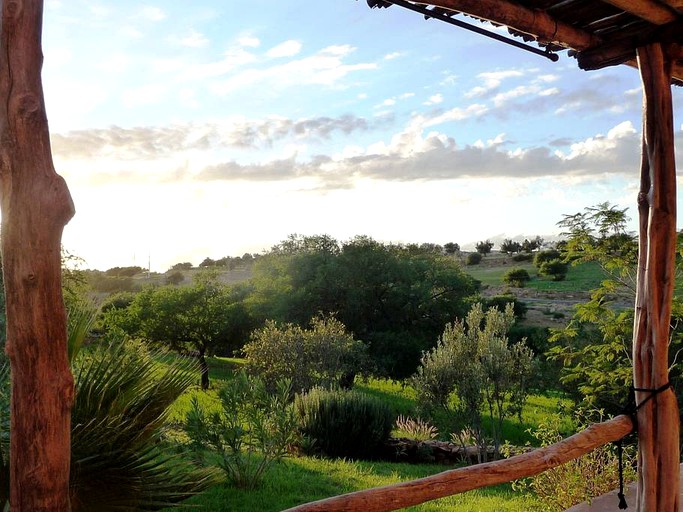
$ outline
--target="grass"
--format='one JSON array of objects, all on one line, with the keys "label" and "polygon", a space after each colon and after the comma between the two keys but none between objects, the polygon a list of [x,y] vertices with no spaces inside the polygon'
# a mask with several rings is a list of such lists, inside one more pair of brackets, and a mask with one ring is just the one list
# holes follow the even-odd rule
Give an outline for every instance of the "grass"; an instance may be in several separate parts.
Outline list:
[{"label": "grass", "polygon": [[[424,477],[453,468],[448,466],[428,464],[414,465],[401,463],[331,460],[302,456],[289,458],[273,467],[267,475],[263,486],[255,490],[238,489],[223,483],[217,484],[205,492],[188,500],[185,504],[190,510],[247,512],[257,510],[265,512],[282,510],[304,503],[348,492]],[[542,503],[532,495],[513,491],[510,485],[498,485],[430,502],[405,510],[431,512],[459,511],[484,512],[531,512],[543,510]],[[567,408],[570,402],[558,396],[531,395],[524,409],[522,424],[515,418],[505,420],[504,439],[514,445],[538,444],[529,431]],[[209,358],[212,388],[206,391],[195,388],[187,392],[172,406],[169,422],[171,427],[180,428],[194,397],[208,410],[220,410],[216,389],[243,364],[243,360],[231,358]],[[369,379],[354,386],[360,391],[381,398],[398,414],[415,416],[417,403],[415,391],[409,386],[383,379]],[[185,435],[177,430],[169,435],[169,440],[186,441]],[[571,433],[574,424],[566,417],[560,427]],[[439,437],[447,441],[450,434],[445,428]]]},{"label": "grass", "polygon": [[597,287],[606,276],[597,262],[589,262],[570,267],[565,281],[554,281],[550,278],[538,276],[535,266],[530,262],[515,262],[502,258],[495,258],[483,266],[465,266],[464,271],[487,286],[504,286],[503,278],[506,273],[515,268],[521,268],[526,270],[532,278],[526,285],[527,288],[543,291],[566,292],[575,292],[588,291]]},{"label": "grass", "polygon": [[[438,465],[414,465],[398,463],[370,462],[320,459],[308,457],[289,458],[271,470],[261,488],[249,491],[242,490],[223,485],[217,485],[206,492],[187,501],[186,505],[193,509],[209,512],[215,511],[248,512],[257,510],[262,512],[279,511],[304,503],[348,492],[424,477],[450,468]],[[509,485],[500,485],[441,499],[406,509],[411,511],[432,512],[458,511],[463,512],[531,512],[543,510],[540,502],[531,495],[514,492]]]}]

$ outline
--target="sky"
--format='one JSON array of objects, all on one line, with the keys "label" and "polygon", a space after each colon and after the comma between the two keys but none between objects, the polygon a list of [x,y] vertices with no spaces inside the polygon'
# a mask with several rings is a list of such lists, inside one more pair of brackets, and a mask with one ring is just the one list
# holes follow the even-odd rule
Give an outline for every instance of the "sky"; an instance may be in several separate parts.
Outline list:
[{"label": "sky", "polygon": [[[43,29],[43,82],[56,171],[67,179],[77,213],[64,230],[63,247],[85,260],[86,269],[137,265],[163,272],[175,263],[263,252],[292,234],[327,234],[343,242],[361,234],[392,243],[456,242],[466,249],[480,240],[559,235],[562,216],[607,201],[636,215],[642,95],[637,70],[623,66],[585,73],[564,51],[557,63],[398,7],[370,10],[364,0],[286,1],[162,0],[155,1],[46,0]],[[674,122],[679,171],[683,157],[683,88],[674,88]]]}]

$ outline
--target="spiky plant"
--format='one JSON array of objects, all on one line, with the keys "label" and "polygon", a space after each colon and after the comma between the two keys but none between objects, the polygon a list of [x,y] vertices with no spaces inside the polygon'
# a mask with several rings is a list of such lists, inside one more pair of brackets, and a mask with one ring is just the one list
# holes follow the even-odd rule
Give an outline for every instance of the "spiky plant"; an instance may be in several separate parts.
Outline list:
[{"label": "spiky plant", "polygon": [[[75,400],[72,412],[72,431],[70,491],[73,512],[153,511],[172,506],[207,487],[213,480],[214,473],[197,469],[178,455],[162,448],[160,443],[168,408],[196,379],[197,368],[192,360],[179,360],[163,368],[152,357],[123,340],[113,339],[99,342],[97,347],[81,350],[85,338],[93,322],[96,311],[82,303],[77,309],[69,312],[69,352],[75,383]],[[9,379],[0,372],[0,378],[5,385],[0,387],[0,441],[9,435],[9,401],[3,399]],[[9,476],[0,470],[0,499],[5,484],[9,483]],[[3,455],[7,446],[2,442]]]}]

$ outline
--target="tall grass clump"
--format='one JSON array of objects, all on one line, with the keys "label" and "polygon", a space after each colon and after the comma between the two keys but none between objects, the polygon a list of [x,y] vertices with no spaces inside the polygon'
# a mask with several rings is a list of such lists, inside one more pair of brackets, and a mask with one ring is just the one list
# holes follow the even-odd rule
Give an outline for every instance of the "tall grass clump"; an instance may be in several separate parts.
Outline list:
[{"label": "tall grass clump", "polygon": [[356,459],[371,459],[378,455],[383,445],[388,439],[394,424],[394,415],[390,408],[380,400],[356,391],[334,390],[315,388],[306,394],[296,396],[294,407],[300,431],[306,440],[308,447],[314,451],[330,457],[346,457]]}]

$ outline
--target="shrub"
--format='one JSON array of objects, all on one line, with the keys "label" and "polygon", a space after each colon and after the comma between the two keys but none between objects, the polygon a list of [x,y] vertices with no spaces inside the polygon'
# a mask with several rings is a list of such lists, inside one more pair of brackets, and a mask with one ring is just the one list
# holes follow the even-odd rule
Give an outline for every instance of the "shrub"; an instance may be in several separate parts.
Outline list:
[{"label": "shrub", "polygon": [[265,472],[275,463],[281,460],[287,453],[288,448],[296,441],[296,426],[292,408],[289,405],[291,386],[288,381],[278,381],[277,390],[273,395],[268,393],[262,380],[255,377],[249,377],[242,371],[220,391],[219,396],[223,411],[206,414],[195,396],[192,401],[192,406],[187,415],[186,430],[192,441],[192,445],[199,461],[204,462],[203,450],[209,449],[217,452],[220,458],[219,465],[226,475],[229,482],[238,487],[249,489],[255,488],[262,482]]},{"label": "shrub", "polygon": [[548,250],[537,252],[534,258],[534,265],[539,268],[544,262],[548,262],[556,259],[560,259],[561,257],[560,251],[555,249],[550,249]]},{"label": "shrub", "polygon": [[554,259],[552,260],[543,262],[538,268],[539,274],[552,277],[554,281],[561,281],[565,279],[568,271],[568,264],[558,259]]},{"label": "shrub", "polygon": [[[603,445],[583,456],[541,473],[524,481],[517,481],[513,483],[513,488],[529,488],[545,503],[547,511],[562,511],[584,501],[589,501],[594,498],[619,487],[618,459],[614,445]],[[541,424],[533,434],[544,446],[548,446],[562,440],[564,436],[559,433],[559,420],[546,424]],[[630,450],[624,449],[624,477],[627,482],[635,479],[635,472],[633,468],[634,456]]]},{"label": "shrub", "polygon": [[388,439],[394,423],[394,415],[388,406],[379,399],[356,391],[330,390],[315,388],[306,394],[297,396],[294,405],[300,432],[314,450],[329,457],[347,457],[357,459],[373,458],[378,455],[383,445]]},{"label": "shrub", "polygon": [[511,259],[515,262],[531,261],[534,259],[534,255],[530,253],[520,253],[512,256]]},{"label": "shrub", "polygon": [[528,308],[524,302],[520,301],[514,296],[510,294],[511,295],[498,295],[488,298],[484,298],[484,309],[490,309],[494,307],[501,311],[505,310],[508,304],[512,304],[514,314],[515,318],[520,319],[525,318]]},{"label": "shrub", "polygon": [[278,325],[275,321],[268,321],[265,326],[252,334],[251,339],[243,348],[248,372],[259,376],[265,381],[268,388],[272,390],[278,380],[289,379],[295,392],[307,391],[315,386],[331,387],[340,384],[344,377],[355,374],[361,370],[366,356],[366,346],[347,332],[343,324],[332,317],[316,317],[311,322],[311,329],[305,330],[293,324]]},{"label": "shrub", "polygon": [[525,269],[517,268],[509,271],[503,276],[503,281],[511,286],[518,287],[525,287],[526,282],[530,281],[531,278],[528,272]]},{"label": "shrub", "polygon": [[470,253],[467,255],[466,262],[467,265],[475,265],[480,263],[482,259],[482,254],[478,252],[473,252],[475,253]]}]

